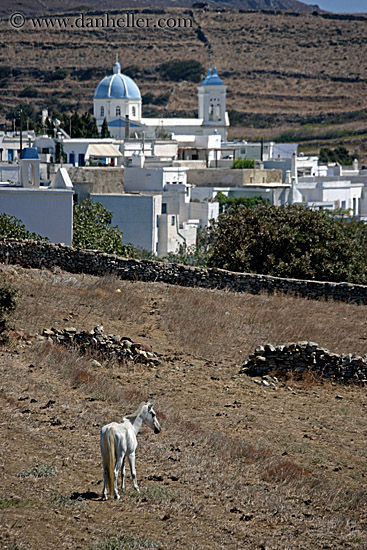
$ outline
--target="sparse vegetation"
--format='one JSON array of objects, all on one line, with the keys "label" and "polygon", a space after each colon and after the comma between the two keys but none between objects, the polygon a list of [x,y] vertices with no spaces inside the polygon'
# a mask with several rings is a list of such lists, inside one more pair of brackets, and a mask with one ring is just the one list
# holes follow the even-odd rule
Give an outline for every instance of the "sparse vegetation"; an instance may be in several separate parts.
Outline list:
[{"label": "sparse vegetation", "polygon": [[22,469],[19,473],[19,477],[24,478],[29,477],[37,479],[47,477],[52,477],[58,475],[60,470],[55,466],[44,464],[37,464],[31,467]]},{"label": "sparse vegetation", "polygon": [[151,550],[158,549],[162,546],[157,542],[155,542],[144,536],[134,536],[126,534],[121,534],[117,535],[112,535],[108,536],[105,540],[89,548],[89,550]]}]

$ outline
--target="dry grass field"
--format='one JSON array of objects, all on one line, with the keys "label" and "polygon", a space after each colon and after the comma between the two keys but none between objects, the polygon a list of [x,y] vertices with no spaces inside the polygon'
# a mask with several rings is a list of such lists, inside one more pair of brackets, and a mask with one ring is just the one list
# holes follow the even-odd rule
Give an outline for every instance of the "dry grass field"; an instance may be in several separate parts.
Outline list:
[{"label": "dry grass field", "polygon": [[[168,97],[158,106],[145,102],[143,109],[147,115],[154,106],[156,116],[179,115],[194,116],[197,110],[197,94],[195,82],[164,80],[159,70],[161,64],[170,60],[197,60],[206,68],[215,65],[228,89],[228,110],[238,112],[241,116],[233,115],[230,137],[249,138],[276,138],[286,131],[299,129],[289,138],[301,142],[305,150],[316,150],[319,145],[344,143],[353,153],[366,160],[367,108],[367,68],[363,61],[367,56],[367,18],[333,19],[307,14],[244,12],[239,10],[209,11],[166,8],[159,10],[152,8],[144,17],[191,19],[191,26],[180,24],[175,28],[78,28],[70,25],[66,28],[33,28],[28,19],[21,29],[13,29],[6,17],[0,21],[0,66],[10,66],[13,70],[12,76],[1,80],[0,116],[3,122],[10,108],[16,107],[20,102],[29,103],[38,111],[45,107],[68,112],[78,109],[82,113],[91,108],[94,90],[100,79],[110,72],[117,52],[122,68],[133,74],[143,96],[149,93],[156,99],[164,93]],[[52,80],[57,69],[65,69],[66,73]],[[117,18],[124,13],[114,12],[110,15]]]},{"label": "dry grass field", "polygon": [[[1,266],[0,276],[18,289],[18,308],[13,319],[14,328],[10,348],[0,350],[1,448],[0,547],[10,550],[48,550],[52,547],[83,550],[162,549],[250,549],[367,549],[367,495],[366,468],[367,404],[366,389],[321,383],[316,380],[279,380],[274,387],[264,386],[261,380],[238,374],[241,363],[257,344],[312,340],[336,352],[367,353],[366,307],[280,296],[238,294],[221,291],[183,288],[157,283],[125,282],[117,279],[68,274],[62,271],[28,270],[12,266]],[[141,494],[134,494],[129,473],[127,488],[120,501],[101,502],[102,472],[99,449],[99,427],[132,411],[140,401],[152,398],[163,429],[158,436],[145,427],[140,431],[136,465]],[[37,335],[45,328],[74,326],[78,331],[103,325],[106,332],[149,343],[162,361],[154,368],[135,363],[115,364],[42,341]]]}]

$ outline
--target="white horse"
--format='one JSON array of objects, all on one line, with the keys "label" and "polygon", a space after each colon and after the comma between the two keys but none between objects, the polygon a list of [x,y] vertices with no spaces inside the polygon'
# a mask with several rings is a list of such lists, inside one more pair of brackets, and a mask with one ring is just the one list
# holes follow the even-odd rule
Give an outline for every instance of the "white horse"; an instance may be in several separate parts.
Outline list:
[{"label": "white horse", "polygon": [[159,433],[161,428],[153,408],[153,403],[147,402],[142,402],[134,413],[123,418],[122,423],[112,422],[102,427],[100,434],[100,444],[104,473],[104,485],[102,499],[107,501],[107,493],[113,494],[116,499],[120,498],[117,487],[117,482],[119,470],[121,469],[122,483],[121,487],[124,491],[125,481],[125,457],[128,456],[134,488],[139,492],[139,488],[137,483],[135,465],[135,453],[137,446],[137,435],[143,423],[144,422],[153,429],[155,433]]}]

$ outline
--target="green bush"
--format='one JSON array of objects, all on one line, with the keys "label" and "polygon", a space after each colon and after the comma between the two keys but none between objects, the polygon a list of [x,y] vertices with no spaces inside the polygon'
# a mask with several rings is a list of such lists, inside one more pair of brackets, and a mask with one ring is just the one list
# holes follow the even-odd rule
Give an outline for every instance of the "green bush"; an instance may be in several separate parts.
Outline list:
[{"label": "green bush", "polygon": [[353,157],[349,155],[348,150],[344,146],[340,146],[334,149],[326,148],[320,148],[319,159],[320,163],[327,163],[329,162],[334,163],[338,163],[344,166],[351,165],[353,164]]},{"label": "green bush", "polygon": [[63,80],[68,76],[69,72],[67,69],[64,69],[60,68],[53,71],[50,71],[45,74],[44,78],[45,82],[49,82],[59,80]]},{"label": "green bush", "polygon": [[0,285],[0,345],[4,345],[8,342],[8,338],[7,331],[9,329],[9,325],[8,316],[15,310],[16,306],[16,291],[5,284]]},{"label": "green bush", "polygon": [[229,209],[209,228],[209,242],[212,249],[208,265],[240,272],[249,272],[290,278],[309,279],[367,284],[367,258],[365,252],[367,248],[367,227],[363,222],[334,219],[324,211],[314,211],[306,207],[293,205],[282,207],[260,205],[252,209],[241,206]]},{"label": "green bush", "polygon": [[254,169],[255,167],[255,160],[253,159],[242,158],[238,158],[233,161],[233,162],[231,166],[231,169]]},{"label": "green bush", "polygon": [[220,192],[215,196],[215,200],[219,203],[219,211],[222,213],[227,209],[231,207],[236,207],[242,205],[248,208],[253,208],[260,204],[267,204],[268,202],[267,200],[260,197],[244,197],[246,196],[239,197],[227,196]]},{"label": "green bush", "polygon": [[201,63],[196,60],[174,60],[161,64],[158,69],[162,77],[168,80],[177,81],[188,80],[196,83],[200,81],[202,77],[205,73],[205,70]]},{"label": "green bush", "polygon": [[86,249],[99,250],[108,253],[113,253],[122,256],[134,256],[134,248],[129,244],[122,243],[122,234],[117,227],[111,227],[112,214],[105,208],[101,204],[90,199],[87,199],[81,203],[74,206],[73,237],[73,246]]},{"label": "green bush", "polygon": [[34,88],[30,86],[29,86],[20,91],[19,93],[19,97],[23,97],[34,98],[38,97],[38,91]]},{"label": "green bush", "polygon": [[12,70],[10,66],[1,65],[0,68],[0,79],[9,78],[12,74]]},{"label": "green bush", "polygon": [[0,239],[11,239],[28,240],[26,239],[34,240],[47,241],[48,239],[37,234],[28,231],[23,223],[18,219],[16,217],[5,214],[0,214]]}]

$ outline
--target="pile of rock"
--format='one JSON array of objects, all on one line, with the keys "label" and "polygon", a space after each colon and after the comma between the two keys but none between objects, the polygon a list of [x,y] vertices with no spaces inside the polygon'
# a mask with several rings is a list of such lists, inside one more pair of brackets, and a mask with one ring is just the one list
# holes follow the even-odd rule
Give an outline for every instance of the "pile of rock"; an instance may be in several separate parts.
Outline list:
[{"label": "pile of rock", "polygon": [[160,361],[149,345],[139,342],[134,342],[129,338],[111,334],[105,336],[103,326],[97,326],[90,331],[83,331],[79,332],[73,327],[67,328],[60,330],[53,328],[43,330],[42,336],[53,341],[54,343],[72,348],[78,348],[82,354],[89,353],[96,353],[104,358],[121,362],[128,360],[154,366],[159,365]]},{"label": "pile of rock", "polygon": [[300,377],[309,372],[323,379],[331,379],[346,384],[351,382],[362,385],[367,384],[367,355],[361,356],[351,354],[343,355],[335,354],[313,342],[301,342],[275,346],[268,344],[256,347],[255,351],[243,365],[239,373],[251,376],[263,376],[273,373],[280,375],[286,375],[293,374]]}]

